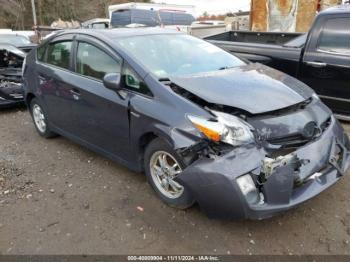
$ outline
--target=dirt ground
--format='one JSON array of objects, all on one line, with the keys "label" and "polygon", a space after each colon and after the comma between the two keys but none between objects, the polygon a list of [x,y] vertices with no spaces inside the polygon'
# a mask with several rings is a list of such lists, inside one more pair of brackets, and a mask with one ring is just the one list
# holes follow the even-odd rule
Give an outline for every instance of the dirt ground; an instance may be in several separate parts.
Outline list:
[{"label": "dirt ground", "polygon": [[[183,212],[166,206],[156,197],[142,174],[135,173],[61,137],[48,140],[38,137],[28,113],[25,109],[13,110],[0,111],[0,254],[205,254],[350,254],[350,176],[345,176],[339,183],[307,203],[293,210],[271,219],[260,221],[223,221],[209,219],[196,207]],[[350,131],[350,126],[345,127]]]}]

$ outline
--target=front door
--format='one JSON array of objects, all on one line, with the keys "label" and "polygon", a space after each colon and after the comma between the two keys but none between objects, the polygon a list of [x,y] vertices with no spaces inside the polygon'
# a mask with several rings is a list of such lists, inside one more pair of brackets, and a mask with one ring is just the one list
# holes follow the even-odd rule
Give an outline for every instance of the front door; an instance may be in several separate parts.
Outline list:
[{"label": "front door", "polygon": [[110,73],[121,73],[122,59],[106,46],[102,43],[84,36],[78,36],[75,46],[75,74],[72,80],[72,91],[75,96],[75,100],[73,104],[73,112],[75,120],[75,135],[84,142],[96,147],[100,150],[124,160],[128,160],[129,156],[129,127],[128,110],[129,96],[122,97],[115,91],[106,88],[103,84],[102,80],[105,74]]}]

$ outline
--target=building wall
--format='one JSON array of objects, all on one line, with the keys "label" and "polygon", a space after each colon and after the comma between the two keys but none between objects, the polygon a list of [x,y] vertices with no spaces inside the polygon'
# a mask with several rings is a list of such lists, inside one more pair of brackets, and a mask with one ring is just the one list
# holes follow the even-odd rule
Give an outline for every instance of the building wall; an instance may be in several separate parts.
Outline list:
[{"label": "building wall", "polygon": [[252,0],[251,3],[251,19],[250,17],[251,29],[253,31],[268,31],[268,0]]},{"label": "building wall", "polygon": [[250,16],[249,14],[247,15],[238,15],[231,17],[226,17],[225,20],[225,24],[230,26],[232,30],[238,31],[237,30],[245,31],[249,31],[250,29],[250,25],[249,18],[250,20]]},{"label": "building wall", "polygon": [[305,32],[309,31],[309,29],[317,13],[318,5],[318,1],[310,0],[299,0],[298,7],[298,14],[296,18],[296,32]]},{"label": "building wall", "polygon": [[335,5],[341,4],[342,0],[251,0],[251,31],[272,31],[295,32],[307,32],[311,25],[318,10],[323,10]]}]

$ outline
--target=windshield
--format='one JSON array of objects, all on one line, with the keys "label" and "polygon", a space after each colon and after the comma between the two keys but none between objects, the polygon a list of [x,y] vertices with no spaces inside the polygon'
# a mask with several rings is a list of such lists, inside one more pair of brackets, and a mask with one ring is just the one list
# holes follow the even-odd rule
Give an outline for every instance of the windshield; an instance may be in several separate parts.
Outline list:
[{"label": "windshield", "polygon": [[30,42],[27,38],[23,36],[13,35],[1,35],[0,33],[0,43],[4,43],[13,45],[18,46],[30,44]]},{"label": "windshield", "polygon": [[299,36],[284,44],[284,46],[289,47],[294,47],[299,48],[304,46],[306,42],[307,36],[307,34],[302,34],[304,35]]},{"label": "windshield", "polygon": [[118,44],[131,56],[146,67],[155,75],[159,78],[167,78],[173,76],[200,73],[226,69],[246,64],[243,61],[212,44],[188,35],[176,34],[162,34],[160,35],[152,35],[129,37],[118,40]]}]

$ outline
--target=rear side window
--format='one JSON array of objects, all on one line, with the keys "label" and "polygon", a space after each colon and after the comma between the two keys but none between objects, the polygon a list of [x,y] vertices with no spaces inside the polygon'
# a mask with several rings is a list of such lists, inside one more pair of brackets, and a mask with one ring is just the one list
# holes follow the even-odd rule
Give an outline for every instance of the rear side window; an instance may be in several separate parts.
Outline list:
[{"label": "rear side window", "polygon": [[109,73],[121,73],[121,68],[122,60],[116,60],[106,53],[95,46],[84,42],[80,42],[78,46],[76,69],[77,73],[87,76],[102,80],[105,75]]},{"label": "rear side window", "polygon": [[151,10],[133,9],[129,9],[125,10],[119,10],[112,13],[111,23],[112,27],[122,27],[131,24],[142,24],[148,26],[155,26],[159,24],[158,19],[157,13],[156,12]]},{"label": "rear side window", "polygon": [[337,18],[333,19],[329,19],[325,24],[323,31],[319,41],[318,49],[324,51],[345,54],[350,54],[349,44],[350,42],[350,18]]},{"label": "rear side window", "polygon": [[47,52],[47,63],[57,66],[62,68],[69,69],[70,61],[70,57],[71,51],[72,41],[65,41],[61,42],[57,42],[49,44]]}]

